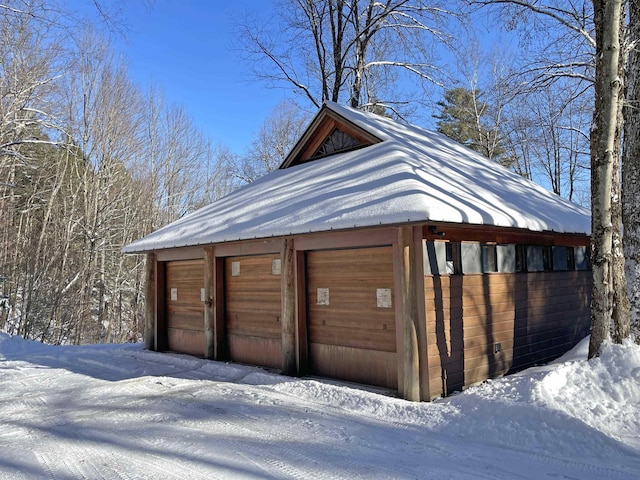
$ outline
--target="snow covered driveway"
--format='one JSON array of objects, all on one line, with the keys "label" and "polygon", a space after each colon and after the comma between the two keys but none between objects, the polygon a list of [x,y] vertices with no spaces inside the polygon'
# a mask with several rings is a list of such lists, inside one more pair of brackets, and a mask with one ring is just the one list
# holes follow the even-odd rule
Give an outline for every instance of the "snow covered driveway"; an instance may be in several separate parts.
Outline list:
[{"label": "snow covered driveway", "polygon": [[50,347],[0,333],[0,478],[110,479],[289,478],[344,478],[499,479],[640,479],[640,347],[612,346],[595,365],[574,361],[537,369],[486,384],[439,402],[416,404],[334,383],[273,375],[256,368],[144,351],[141,345]]}]

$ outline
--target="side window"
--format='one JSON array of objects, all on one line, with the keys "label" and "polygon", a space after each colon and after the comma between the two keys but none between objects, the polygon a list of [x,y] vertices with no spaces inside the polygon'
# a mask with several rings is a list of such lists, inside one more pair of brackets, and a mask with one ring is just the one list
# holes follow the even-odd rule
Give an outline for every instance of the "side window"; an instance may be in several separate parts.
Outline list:
[{"label": "side window", "polygon": [[516,271],[516,251],[517,253],[516,245],[512,244],[496,244],[497,258],[497,262],[498,272],[508,273],[512,273]]},{"label": "side window", "polygon": [[528,272],[540,272],[544,271],[545,263],[544,265],[543,250],[543,246],[526,246],[526,263]]},{"label": "side window", "polygon": [[446,274],[457,274],[461,273],[460,247],[460,243],[446,242]]},{"label": "side window", "polygon": [[469,274],[482,273],[483,271],[482,266],[482,245],[478,242],[462,242],[460,245],[460,252],[462,271],[463,274]]},{"label": "side window", "polygon": [[482,269],[484,273],[498,272],[497,263],[497,253],[495,244],[483,244],[481,249],[482,255]]},{"label": "side window", "polygon": [[515,268],[516,272],[527,272],[527,247],[524,245],[516,245],[516,262]]},{"label": "side window", "polygon": [[424,268],[425,274],[442,275],[460,273],[459,247],[459,243],[455,243],[442,241],[423,241],[424,261]]},{"label": "side window", "polygon": [[572,247],[566,247],[566,250],[565,255],[566,253],[567,269],[570,270],[575,270],[575,257],[574,248]]},{"label": "side window", "polygon": [[575,268],[578,270],[590,270],[590,247],[583,246],[579,246],[574,248],[574,256]]},{"label": "side window", "polygon": [[544,246],[543,248],[542,246],[543,254],[543,259],[544,271],[553,271],[554,267],[553,258],[553,251],[551,246]]},{"label": "side window", "polygon": [[575,270],[575,263],[574,250],[572,247],[558,246],[552,246],[553,254],[553,269],[556,271],[560,271]]}]

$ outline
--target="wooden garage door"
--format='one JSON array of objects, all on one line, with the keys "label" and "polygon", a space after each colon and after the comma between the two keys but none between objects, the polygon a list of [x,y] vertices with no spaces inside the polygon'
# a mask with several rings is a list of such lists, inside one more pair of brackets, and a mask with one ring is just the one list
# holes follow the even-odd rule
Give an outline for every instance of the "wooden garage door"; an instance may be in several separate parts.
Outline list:
[{"label": "wooden garage door", "polygon": [[225,261],[225,319],[229,356],[230,360],[257,365],[278,368],[282,367],[281,340],[281,288],[280,255],[261,255],[259,256],[229,257]]},{"label": "wooden garage door", "polygon": [[201,291],[204,287],[204,260],[190,260],[188,261],[175,261],[166,263],[166,291],[167,313],[167,338],[169,350],[184,353],[200,356],[204,356],[204,304],[201,300]]},{"label": "wooden garage door", "polygon": [[327,251],[312,251],[307,253],[308,323],[309,357],[312,372],[324,376],[373,385],[397,388],[397,365],[393,283],[392,247],[369,248]]}]

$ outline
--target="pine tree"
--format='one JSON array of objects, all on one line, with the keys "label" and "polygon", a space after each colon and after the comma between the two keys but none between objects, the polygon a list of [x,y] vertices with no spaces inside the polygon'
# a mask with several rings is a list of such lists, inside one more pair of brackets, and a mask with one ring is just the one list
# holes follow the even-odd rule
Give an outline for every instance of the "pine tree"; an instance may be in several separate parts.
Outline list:
[{"label": "pine tree", "polygon": [[506,154],[506,150],[502,146],[502,137],[499,132],[497,126],[490,126],[488,119],[490,115],[490,104],[481,100],[482,92],[459,87],[445,91],[444,99],[438,103],[441,109],[440,114],[433,117],[439,120],[436,125],[438,131],[488,158],[509,167],[513,163],[513,159]]}]

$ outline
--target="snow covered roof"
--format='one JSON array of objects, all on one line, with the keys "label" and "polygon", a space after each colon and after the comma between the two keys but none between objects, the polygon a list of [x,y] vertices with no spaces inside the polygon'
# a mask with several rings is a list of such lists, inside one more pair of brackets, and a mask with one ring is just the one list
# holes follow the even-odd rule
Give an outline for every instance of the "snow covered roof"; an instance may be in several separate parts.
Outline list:
[{"label": "snow covered roof", "polygon": [[279,169],[209,205],[126,246],[122,252],[135,253],[178,247],[352,228],[425,221],[513,227],[537,231],[590,234],[590,215],[589,211],[550,192],[538,185],[515,174],[441,134],[329,102],[322,108],[311,125],[322,115],[329,112],[364,130],[382,141],[366,147]]}]

